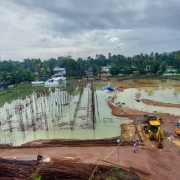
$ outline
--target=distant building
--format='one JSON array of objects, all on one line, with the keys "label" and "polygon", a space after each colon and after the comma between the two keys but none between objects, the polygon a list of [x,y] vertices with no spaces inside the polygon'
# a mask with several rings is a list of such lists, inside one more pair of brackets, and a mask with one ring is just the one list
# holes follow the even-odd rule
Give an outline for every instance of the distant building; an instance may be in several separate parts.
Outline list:
[{"label": "distant building", "polygon": [[159,72],[158,70],[156,74],[163,74],[163,73],[160,69]]},{"label": "distant building", "polygon": [[4,86],[4,82],[0,82],[0,87]]},{"label": "distant building", "polygon": [[139,74],[139,71],[132,71],[133,75],[135,75]]},{"label": "distant building", "polygon": [[63,77],[64,74],[62,73],[57,73],[55,74],[50,78],[60,77]]},{"label": "distant building", "polygon": [[102,67],[101,72],[102,73],[109,73],[110,69],[109,71],[109,67]]},{"label": "distant building", "polygon": [[54,67],[56,68],[52,69],[57,73],[62,73],[63,75],[67,73],[66,72],[65,68]]},{"label": "distant building", "polygon": [[92,76],[93,74],[91,67],[89,67],[86,71],[86,76]]},{"label": "distant building", "polygon": [[169,69],[165,72],[168,73],[176,73],[178,71],[174,69]]},{"label": "distant building", "polygon": [[132,67],[131,68],[135,69],[136,67],[136,65],[134,64],[130,66]]},{"label": "distant building", "polygon": [[4,86],[3,88],[4,85],[4,82],[0,82],[0,91],[3,91],[4,90]]}]

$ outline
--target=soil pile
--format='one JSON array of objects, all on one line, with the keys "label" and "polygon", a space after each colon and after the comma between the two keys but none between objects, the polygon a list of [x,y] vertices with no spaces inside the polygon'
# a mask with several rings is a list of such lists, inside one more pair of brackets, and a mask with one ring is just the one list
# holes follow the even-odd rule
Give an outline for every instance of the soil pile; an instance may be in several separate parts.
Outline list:
[{"label": "soil pile", "polygon": [[85,180],[92,179],[90,180],[105,179],[120,179],[129,180],[131,179],[136,180],[140,180],[140,177],[136,174],[133,172],[136,170],[128,170],[125,168],[119,168],[111,166],[99,165],[93,164],[77,163],[74,161],[70,160],[54,159],[53,158],[51,162],[44,162],[37,165],[36,166],[37,161],[25,161],[9,160],[0,158],[0,179],[39,179],[48,180],[57,179],[80,180]]}]

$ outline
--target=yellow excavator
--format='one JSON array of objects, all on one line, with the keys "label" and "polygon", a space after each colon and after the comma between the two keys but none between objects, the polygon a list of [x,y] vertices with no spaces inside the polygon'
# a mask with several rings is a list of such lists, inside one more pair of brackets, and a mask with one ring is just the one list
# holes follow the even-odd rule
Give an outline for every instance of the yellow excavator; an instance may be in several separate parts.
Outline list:
[{"label": "yellow excavator", "polygon": [[147,123],[149,124],[145,125],[144,124],[144,129],[146,134],[148,134],[148,135],[150,139],[150,140],[154,140],[158,141],[158,148],[163,148],[163,146],[162,142],[164,138],[164,133],[161,128],[161,120],[160,122],[159,118],[155,117],[151,118],[148,118]]},{"label": "yellow excavator", "polygon": [[160,122],[161,124],[163,120],[164,119],[160,118],[157,114],[157,116],[153,115],[148,115],[146,114],[143,116],[144,122],[149,123],[150,120],[156,120]]}]

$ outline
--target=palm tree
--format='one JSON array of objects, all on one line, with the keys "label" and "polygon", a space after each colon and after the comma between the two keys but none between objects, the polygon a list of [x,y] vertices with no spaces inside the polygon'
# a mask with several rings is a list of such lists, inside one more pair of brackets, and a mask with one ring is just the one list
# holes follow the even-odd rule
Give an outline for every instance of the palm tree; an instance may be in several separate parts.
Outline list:
[{"label": "palm tree", "polygon": [[1,72],[0,76],[2,80],[5,84],[6,85],[10,84],[10,82],[12,78],[12,76],[10,76],[10,74],[8,72],[4,71],[5,72]]},{"label": "palm tree", "polygon": [[174,64],[177,69],[180,69],[180,54],[179,53],[175,55]]}]

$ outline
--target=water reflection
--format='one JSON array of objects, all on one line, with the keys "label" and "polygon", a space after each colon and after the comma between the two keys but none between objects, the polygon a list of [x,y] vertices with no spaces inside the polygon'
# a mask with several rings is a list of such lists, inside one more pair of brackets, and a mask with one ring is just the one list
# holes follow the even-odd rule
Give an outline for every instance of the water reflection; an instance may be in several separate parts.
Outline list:
[{"label": "water reflection", "polygon": [[144,91],[146,92],[148,96],[153,96],[155,92],[153,89],[149,89]]},{"label": "water reflection", "polygon": [[136,92],[135,94],[135,98],[138,99],[140,99],[141,95],[141,93],[140,92]]}]

